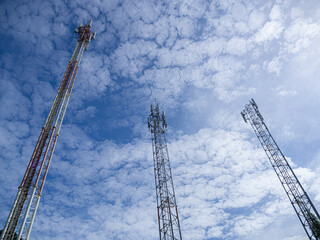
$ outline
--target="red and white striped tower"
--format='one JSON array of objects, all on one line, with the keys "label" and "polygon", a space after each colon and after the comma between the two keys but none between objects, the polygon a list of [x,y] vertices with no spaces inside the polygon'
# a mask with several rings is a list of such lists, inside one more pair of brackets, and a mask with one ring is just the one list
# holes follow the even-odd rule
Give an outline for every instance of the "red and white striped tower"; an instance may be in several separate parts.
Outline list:
[{"label": "red and white striped tower", "polygon": [[74,83],[82,56],[84,51],[87,50],[90,41],[95,38],[95,33],[91,34],[91,29],[92,19],[90,23],[84,26],[80,25],[75,30],[75,35],[78,41],[61,83],[47,119],[43,127],[20,186],[19,186],[17,194],[10,212],[5,226],[2,232],[0,240],[11,240],[20,239],[27,240],[29,237],[41,196],[47,174],[63,120]]}]

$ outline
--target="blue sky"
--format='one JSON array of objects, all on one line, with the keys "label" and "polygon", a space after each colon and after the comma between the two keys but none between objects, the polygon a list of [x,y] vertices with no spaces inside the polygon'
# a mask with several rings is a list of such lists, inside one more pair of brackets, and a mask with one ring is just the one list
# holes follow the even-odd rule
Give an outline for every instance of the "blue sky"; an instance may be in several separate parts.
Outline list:
[{"label": "blue sky", "polygon": [[0,2],[0,76],[0,182],[0,226],[4,224],[30,157],[76,43],[72,36],[75,26],[93,19],[93,30],[98,34],[83,57],[49,172],[31,235],[32,239],[50,240],[69,239],[158,239],[158,232],[151,141],[146,122],[151,104],[156,97],[168,120],[167,138],[183,239],[226,239],[249,240],[255,239],[303,240],[307,237],[250,126],[243,121],[239,113],[250,98],[254,98],[269,128],[318,210],[320,206],[319,96],[320,82],[320,4],[317,0],[297,1],[270,1],[266,0],[246,1],[155,1],[149,0],[113,1],[9,1]]}]

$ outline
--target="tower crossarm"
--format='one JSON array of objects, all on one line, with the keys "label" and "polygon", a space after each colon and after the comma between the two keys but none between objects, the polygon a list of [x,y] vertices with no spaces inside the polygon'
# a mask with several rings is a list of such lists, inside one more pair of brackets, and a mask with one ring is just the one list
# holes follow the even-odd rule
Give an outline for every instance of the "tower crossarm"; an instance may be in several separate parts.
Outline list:
[{"label": "tower crossarm", "polygon": [[306,233],[310,240],[320,240],[320,218],[316,209],[298,179],[294,172],[269,131],[259,110],[257,105],[252,98],[241,113],[241,114],[245,122],[249,122],[258,138],[269,160],[281,183],[297,215]]},{"label": "tower crossarm", "polygon": [[61,83],[46,121],[42,129],[36,145],[19,188],[11,210],[8,217],[5,227],[1,235],[0,240],[10,240],[21,239],[26,240],[30,237],[31,230],[42,193],[45,181],[59,134],[62,123],[66,110],[83,53],[87,48],[91,40],[94,39],[95,35],[91,33],[91,29],[92,19],[90,23],[84,26],[81,25],[75,29],[75,36],[78,40],[76,47],[69,62],[65,73],[62,79]]},{"label": "tower crossarm", "polygon": [[158,103],[154,109],[151,104],[151,113],[148,119],[148,126],[151,132],[154,164],[154,170],[156,191],[158,218],[160,240],[182,240],[179,218],[173,183],[171,170],[165,134],[165,130],[167,126],[166,118],[164,112],[160,113]]}]

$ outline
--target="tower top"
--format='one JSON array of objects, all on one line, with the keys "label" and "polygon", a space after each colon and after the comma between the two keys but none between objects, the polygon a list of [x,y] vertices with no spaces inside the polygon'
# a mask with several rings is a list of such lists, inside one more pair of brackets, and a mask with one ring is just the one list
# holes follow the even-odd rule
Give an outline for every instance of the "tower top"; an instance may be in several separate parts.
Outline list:
[{"label": "tower top", "polygon": [[161,114],[160,112],[159,105],[155,100],[155,107],[151,104],[150,108],[151,112],[148,118],[148,129],[153,128],[153,130],[155,129],[162,128],[160,129],[164,132],[167,127],[167,122],[165,113],[163,110]]},{"label": "tower top", "polygon": [[95,31],[92,35],[91,29],[92,25],[92,18],[89,23],[89,24],[84,25],[84,27],[81,23],[79,26],[78,25],[74,31],[75,35],[73,37],[78,39],[78,42],[87,42],[86,44],[85,51],[87,51],[90,41],[95,39],[96,33]]}]

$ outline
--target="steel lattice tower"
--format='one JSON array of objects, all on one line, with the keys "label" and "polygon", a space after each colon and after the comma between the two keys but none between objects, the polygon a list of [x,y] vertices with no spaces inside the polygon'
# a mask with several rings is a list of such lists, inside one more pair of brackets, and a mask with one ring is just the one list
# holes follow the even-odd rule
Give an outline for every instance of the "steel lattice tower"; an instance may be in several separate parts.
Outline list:
[{"label": "steel lattice tower", "polygon": [[152,137],[153,154],[156,191],[158,218],[160,240],[181,240],[182,238],[177,207],[173,183],[171,170],[165,134],[165,130],[167,127],[166,117],[164,112],[160,113],[158,103],[154,109],[151,104],[151,113],[148,119],[148,128],[150,129]]},{"label": "steel lattice tower", "polygon": [[7,220],[5,227],[2,232],[0,240],[14,240],[19,239],[27,240],[29,237],[41,196],[47,174],[62,123],[80,63],[83,53],[87,48],[91,39],[94,39],[95,35],[91,33],[91,29],[92,19],[89,24],[84,26],[81,25],[76,28],[75,32],[75,36],[78,40],[77,44],[67,68],[48,116],[40,135],[23,178]]},{"label": "steel lattice tower", "polygon": [[290,166],[288,162],[270,133],[266,125],[262,116],[259,111],[258,107],[252,98],[241,113],[241,114],[245,122],[249,121],[270,161],[272,166],[276,173],[303,227],[308,235],[309,239],[316,240],[320,240],[320,218],[316,209]]}]

